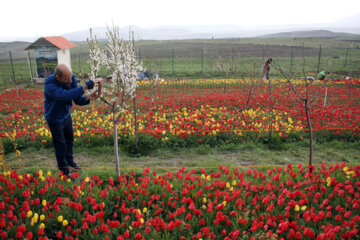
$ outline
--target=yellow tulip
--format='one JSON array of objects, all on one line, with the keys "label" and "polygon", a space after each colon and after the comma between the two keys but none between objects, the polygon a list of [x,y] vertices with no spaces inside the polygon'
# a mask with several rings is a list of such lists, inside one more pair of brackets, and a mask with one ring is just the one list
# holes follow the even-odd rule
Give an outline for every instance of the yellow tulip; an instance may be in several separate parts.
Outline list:
[{"label": "yellow tulip", "polygon": [[62,224],[64,227],[68,225],[68,221],[67,220],[63,220],[62,223]]},{"label": "yellow tulip", "polygon": [[32,215],[33,214],[31,210],[27,212],[27,216],[29,219]]}]

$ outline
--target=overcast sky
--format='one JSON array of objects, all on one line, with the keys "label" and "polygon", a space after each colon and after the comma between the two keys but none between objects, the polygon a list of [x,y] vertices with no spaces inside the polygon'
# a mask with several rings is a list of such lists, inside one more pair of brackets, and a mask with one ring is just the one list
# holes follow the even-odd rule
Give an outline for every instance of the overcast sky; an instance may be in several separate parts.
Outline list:
[{"label": "overcast sky", "polygon": [[89,29],[91,27],[104,26],[113,24],[121,27],[132,25],[143,27],[166,25],[199,25],[230,24],[242,26],[294,24],[323,23],[333,22],[344,17],[360,13],[360,0],[344,0],[340,1],[326,0],[302,0],[298,1],[286,0],[209,0],[109,0],[60,0],[56,1],[46,0],[1,0],[0,21],[0,41],[11,41],[48,36],[57,35]]}]

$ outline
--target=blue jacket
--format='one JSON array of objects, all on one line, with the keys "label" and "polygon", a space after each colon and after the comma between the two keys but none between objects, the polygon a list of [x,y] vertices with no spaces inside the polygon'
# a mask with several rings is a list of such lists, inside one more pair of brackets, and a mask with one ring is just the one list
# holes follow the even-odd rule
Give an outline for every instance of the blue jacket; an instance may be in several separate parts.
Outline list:
[{"label": "blue jacket", "polygon": [[44,93],[44,102],[45,118],[48,123],[61,123],[70,116],[70,112],[72,105],[72,99],[78,105],[84,105],[89,104],[90,101],[86,101],[84,96],[82,96],[84,93],[83,87],[78,87],[77,80],[73,74],[71,80],[71,83],[67,86],[64,84],[57,80],[54,73],[45,80]]}]

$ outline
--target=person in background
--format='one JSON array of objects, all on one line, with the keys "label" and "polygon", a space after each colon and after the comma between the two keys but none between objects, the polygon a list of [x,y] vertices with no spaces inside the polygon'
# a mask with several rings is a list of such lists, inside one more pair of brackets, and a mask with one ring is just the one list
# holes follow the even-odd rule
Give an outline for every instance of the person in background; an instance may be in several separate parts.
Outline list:
[{"label": "person in background", "polygon": [[94,80],[86,80],[84,86],[78,86],[77,81],[70,68],[65,64],[60,64],[55,68],[55,73],[47,78],[44,85],[44,116],[47,122],[52,135],[52,139],[55,150],[55,152],[58,168],[65,176],[70,177],[69,166],[80,171],[80,166],[73,160],[73,146],[74,138],[71,114],[72,102],[78,105],[86,105],[90,103],[90,100],[94,100],[98,98],[97,92],[89,93],[84,95],[85,91],[88,90],[93,89],[94,85]]},{"label": "person in background", "polygon": [[269,79],[270,67],[272,62],[272,58],[268,58],[265,62],[261,70],[263,77],[264,81],[266,79]]},{"label": "person in background", "polygon": [[317,78],[319,80],[325,80],[330,73],[331,72],[322,71],[318,73]]}]

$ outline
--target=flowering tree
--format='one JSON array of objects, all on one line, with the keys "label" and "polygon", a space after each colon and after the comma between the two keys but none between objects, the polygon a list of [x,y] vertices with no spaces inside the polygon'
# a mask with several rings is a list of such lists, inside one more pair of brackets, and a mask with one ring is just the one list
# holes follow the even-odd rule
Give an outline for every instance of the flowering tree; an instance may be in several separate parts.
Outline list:
[{"label": "flowering tree", "polygon": [[120,38],[118,26],[108,30],[106,34],[108,39],[106,45],[101,45],[94,35],[90,29],[90,38],[88,42],[90,54],[90,60],[87,62],[90,64],[91,72],[90,76],[94,79],[97,77],[99,69],[104,66],[111,74],[111,82],[107,87],[102,90],[100,98],[103,103],[111,110],[113,118],[113,123],[114,151],[116,167],[116,171],[118,178],[120,175],[120,170],[118,150],[118,142],[117,125],[121,117],[128,105],[129,101],[134,98],[137,85],[136,81],[138,72],[142,70],[141,63],[137,61],[133,36],[132,40],[126,41]]}]

